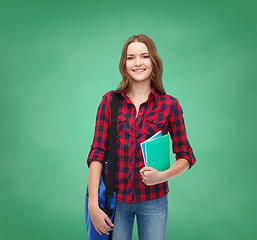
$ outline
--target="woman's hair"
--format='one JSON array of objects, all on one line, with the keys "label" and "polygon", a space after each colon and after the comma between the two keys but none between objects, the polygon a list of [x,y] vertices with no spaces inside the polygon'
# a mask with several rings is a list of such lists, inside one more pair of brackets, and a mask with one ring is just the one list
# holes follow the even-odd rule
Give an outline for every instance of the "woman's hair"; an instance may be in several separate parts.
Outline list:
[{"label": "woman's hair", "polygon": [[123,47],[120,61],[119,65],[119,69],[122,76],[122,80],[119,85],[119,87],[114,92],[119,93],[126,89],[130,87],[132,83],[132,79],[131,78],[127,72],[126,68],[127,52],[128,45],[133,42],[140,42],[144,43],[147,47],[151,61],[152,61],[153,65],[152,71],[150,76],[151,82],[151,83],[159,93],[164,94],[165,94],[165,91],[163,86],[162,81],[163,66],[162,61],[157,52],[156,46],[155,45],[152,39],[147,36],[143,34],[138,34],[140,35],[134,35],[129,38],[125,43]]}]

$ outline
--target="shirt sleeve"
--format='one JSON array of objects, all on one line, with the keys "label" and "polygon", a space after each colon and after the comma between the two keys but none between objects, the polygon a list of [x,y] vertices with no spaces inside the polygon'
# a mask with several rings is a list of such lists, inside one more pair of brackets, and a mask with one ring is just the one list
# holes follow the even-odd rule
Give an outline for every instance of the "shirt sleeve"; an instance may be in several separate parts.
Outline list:
[{"label": "shirt sleeve", "polygon": [[109,132],[109,123],[110,118],[108,98],[107,94],[105,94],[102,99],[97,111],[96,122],[94,136],[92,145],[91,145],[89,154],[87,160],[88,167],[89,167],[91,162],[94,161],[98,161],[104,164],[106,160],[109,149],[109,145],[108,141],[109,137],[108,138]]},{"label": "shirt sleeve", "polygon": [[183,112],[178,100],[176,98],[175,101],[175,105],[173,111],[172,116],[169,123],[169,132],[171,136],[172,140],[172,146],[173,152],[176,156],[176,160],[183,158],[187,160],[189,160],[188,161],[190,165],[189,169],[195,164],[196,160],[193,152],[188,140],[185,125],[183,116]]}]

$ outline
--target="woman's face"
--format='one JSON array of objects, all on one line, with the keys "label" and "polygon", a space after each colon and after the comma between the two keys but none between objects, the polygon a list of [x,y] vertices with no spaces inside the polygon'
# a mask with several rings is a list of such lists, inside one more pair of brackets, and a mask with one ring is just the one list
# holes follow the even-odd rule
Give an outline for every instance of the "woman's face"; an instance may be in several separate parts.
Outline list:
[{"label": "woman's face", "polygon": [[144,43],[140,42],[133,42],[128,45],[127,52],[126,66],[127,72],[134,81],[150,81],[150,77],[152,70],[152,62],[149,55],[147,47]]}]

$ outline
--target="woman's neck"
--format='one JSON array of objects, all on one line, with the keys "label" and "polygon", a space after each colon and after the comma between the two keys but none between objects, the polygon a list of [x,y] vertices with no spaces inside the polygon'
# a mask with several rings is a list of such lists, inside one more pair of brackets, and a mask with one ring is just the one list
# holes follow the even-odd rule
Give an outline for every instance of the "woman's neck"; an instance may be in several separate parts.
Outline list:
[{"label": "woman's neck", "polygon": [[145,82],[133,82],[130,88],[126,91],[126,95],[131,99],[143,99],[148,98],[148,96],[152,89],[151,86],[151,81],[146,81],[148,82],[143,81]]}]

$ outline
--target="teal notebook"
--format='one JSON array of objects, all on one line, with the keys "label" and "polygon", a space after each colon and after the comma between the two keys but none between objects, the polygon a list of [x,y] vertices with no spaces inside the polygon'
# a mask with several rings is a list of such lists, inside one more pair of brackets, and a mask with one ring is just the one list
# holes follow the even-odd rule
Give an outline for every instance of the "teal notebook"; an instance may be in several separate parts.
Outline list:
[{"label": "teal notebook", "polygon": [[170,167],[170,135],[169,133],[165,135],[154,139],[153,140],[149,140],[145,142],[146,156],[146,166],[148,167],[152,167],[159,171],[163,171],[169,169]]},{"label": "teal notebook", "polygon": [[157,133],[152,136],[152,137],[145,141],[140,144],[141,146],[141,148],[142,152],[145,165],[147,165],[146,162],[146,142],[148,141],[159,137],[162,136],[162,132],[160,131],[157,132]]}]

